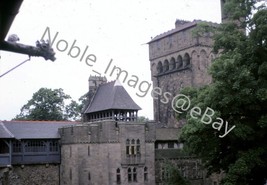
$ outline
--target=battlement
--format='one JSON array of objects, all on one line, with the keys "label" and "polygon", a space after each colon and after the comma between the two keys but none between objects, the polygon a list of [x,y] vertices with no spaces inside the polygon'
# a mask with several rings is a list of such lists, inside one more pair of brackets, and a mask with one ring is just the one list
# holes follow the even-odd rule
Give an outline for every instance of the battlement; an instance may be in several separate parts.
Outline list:
[{"label": "battlement", "polygon": [[[144,141],[149,142],[155,142],[155,123],[151,122],[144,123],[130,122],[119,122],[111,120],[104,120],[102,121],[90,122],[68,126],[63,127],[58,130],[61,136],[61,143],[64,144],[87,143],[116,143],[120,142],[120,138],[127,137],[122,134],[128,133],[132,131],[135,135],[137,131],[142,135]],[[144,132],[140,133],[140,131],[141,130]]]}]

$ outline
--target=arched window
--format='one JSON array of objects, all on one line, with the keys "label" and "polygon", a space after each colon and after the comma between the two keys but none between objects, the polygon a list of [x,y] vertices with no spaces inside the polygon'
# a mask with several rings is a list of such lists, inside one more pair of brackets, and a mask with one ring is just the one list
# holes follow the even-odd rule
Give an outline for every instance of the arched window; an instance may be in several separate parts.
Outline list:
[{"label": "arched window", "polygon": [[138,138],[137,140],[136,144],[137,142],[136,147],[136,151],[137,155],[140,155],[141,154],[140,147],[140,140]]},{"label": "arched window", "polygon": [[132,182],[132,173],[131,168],[128,168],[128,182]]},{"label": "arched window", "polygon": [[187,52],[184,56],[184,61],[183,59],[184,67],[185,67],[189,66],[190,62],[190,58],[188,53]]},{"label": "arched window", "polygon": [[135,167],[133,169],[133,181],[136,182],[137,182],[137,171]]},{"label": "arched window", "polygon": [[181,68],[183,65],[182,57],[179,55],[177,58],[177,69]]},{"label": "arched window", "polygon": [[144,181],[148,181],[148,168],[146,167],[144,167]]},{"label": "arched window", "polygon": [[134,155],[136,154],[135,147],[135,140],[133,138],[131,141],[131,154]]},{"label": "arched window", "polygon": [[163,71],[165,72],[169,70],[169,64],[168,60],[165,60],[164,62]]},{"label": "arched window", "polygon": [[129,155],[130,155],[130,140],[128,138],[126,141],[126,154]]},{"label": "arched window", "polygon": [[121,169],[117,168],[116,173],[116,181],[119,185],[121,183],[121,179],[120,170]]},{"label": "arched window", "polygon": [[157,65],[157,69],[158,73],[162,73],[163,71],[163,66],[161,61],[159,61]]},{"label": "arched window", "polygon": [[176,67],[175,59],[172,57],[170,61],[170,70],[174,70]]}]

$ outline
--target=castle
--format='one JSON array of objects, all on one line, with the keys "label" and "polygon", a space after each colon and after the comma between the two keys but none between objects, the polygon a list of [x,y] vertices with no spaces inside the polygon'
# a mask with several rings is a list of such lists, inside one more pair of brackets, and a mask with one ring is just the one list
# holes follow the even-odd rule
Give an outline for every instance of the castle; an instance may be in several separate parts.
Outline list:
[{"label": "castle", "polygon": [[[183,145],[179,140],[179,131],[185,121],[177,121],[175,113],[172,109],[171,102],[162,103],[163,94],[158,93],[154,101],[154,121],[138,122],[138,112],[140,108],[132,99],[117,79],[108,83],[105,77],[90,76],[89,83],[88,101],[84,106],[82,113],[83,122],[57,122],[51,121],[47,122],[39,121],[0,121],[0,185],[15,184],[66,185],[115,185],[119,184],[126,185],[151,185],[155,184],[164,185],[169,177],[166,161],[177,168],[182,176],[190,180],[191,184],[200,185],[218,184],[218,179],[212,178],[206,178],[205,170],[201,167],[201,161],[193,156],[189,156],[182,151]],[[183,87],[198,87],[211,83],[212,79],[207,73],[207,69],[216,56],[212,51],[213,41],[208,33],[203,36],[192,36],[192,30],[203,21],[195,20],[191,22],[182,20],[176,20],[175,28],[153,38],[149,43],[149,56],[153,88],[159,88],[164,92],[169,92],[169,98],[175,97]]]}]

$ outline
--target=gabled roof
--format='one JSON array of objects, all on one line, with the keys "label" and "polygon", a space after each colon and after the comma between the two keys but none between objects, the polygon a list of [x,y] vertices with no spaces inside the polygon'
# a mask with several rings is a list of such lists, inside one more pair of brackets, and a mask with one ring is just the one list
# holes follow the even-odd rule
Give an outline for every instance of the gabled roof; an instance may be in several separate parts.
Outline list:
[{"label": "gabled roof", "polygon": [[[58,131],[59,128],[64,126],[77,124],[78,122],[58,121],[3,121],[1,122],[0,123],[0,138],[6,138],[27,139],[55,139],[60,138]],[[2,137],[2,135],[4,129],[3,128],[7,129],[6,130],[6,131]],[[3,137],[3,136],[7,136],[8,132],[10,137]]]},{"label": "gabled roof", "polygon": [[124,88],[119,82],[118,80],[106,83],[99,86],[91,102],[87,108],[86,109],[84,113],[90,113],[107,110],[113,109],[128,110],[139,110],[141,109],[133,100]]}]

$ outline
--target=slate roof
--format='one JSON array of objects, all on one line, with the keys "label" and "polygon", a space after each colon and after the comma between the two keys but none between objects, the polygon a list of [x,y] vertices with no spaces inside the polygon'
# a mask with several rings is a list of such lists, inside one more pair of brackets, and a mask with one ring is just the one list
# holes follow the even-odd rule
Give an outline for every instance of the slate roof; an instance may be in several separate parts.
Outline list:
[{"label": "slate roof", "polygon": [[6,127],[1,121],[0,123],[0,138],[14,138],[14,136]]},{"label": "slate roof", "polygon": [[[59,128],[64,126],[71,125],[79,123],[80,122],[56,121],[4,121],[0,122],[0,138],[6,138],[27,139],[55,139],[60,138],[58,131]],[[10,133],[9,135],[7,134]]]},{"label": "slate roof", "polygon": [[119,82],[118,80],[106,83],[99,86],[91,102],[87,108],[86,109],[84,113],[91,113],[106,110],[114,109],[131,110],[141,110],[141,109],[133,100],[124,88]]}]

